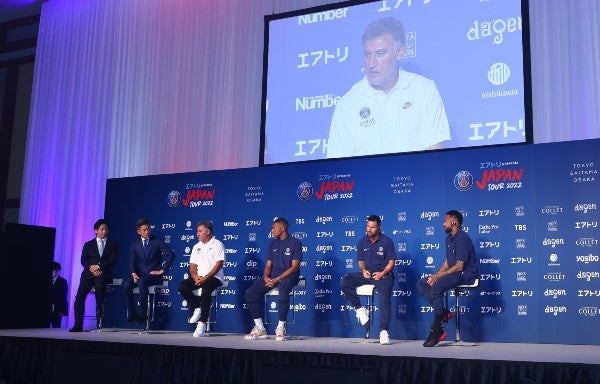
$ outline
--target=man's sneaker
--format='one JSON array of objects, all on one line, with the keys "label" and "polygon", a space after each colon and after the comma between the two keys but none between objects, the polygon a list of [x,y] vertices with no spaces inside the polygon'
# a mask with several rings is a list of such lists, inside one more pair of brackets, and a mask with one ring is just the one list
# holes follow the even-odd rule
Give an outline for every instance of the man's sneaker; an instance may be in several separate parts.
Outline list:
[{"label": "man's sneaker", "polygon": [[436,345],[441,341],[445,340],[447,336],[446,332],[442,329],[441,328],[437,330],[432,329],[428,337],[424,343],[423,344],[424,347],[432,347]]},{"label": "man's sneaker", "polygon": [[244,339],[247,340],[263,339],[267,338],[267,334],[266,329],[260,329],[256,326],[255,326],[250,333],[244,336]]},{"label": "man's sneaker", "polygon": [[285,327],[277,327],[276,330],[276,341],[284,341],[286,340],[285,335]]},{"label": "man's sneaker", "polygon": [[444,311],[442,319],[442,323],[446,323],[451,319],[453,318],[453,313],[447,309],[445,308],[444,307]]},{"label": "man's sneaker", "polygon": [[382,330],[380,331],[379,340],[380,344],[385,345],[389,345],[390,343],[390,341],[388,333],[386,330]]},{"label": "man's sneaker", "polygon": [[190,324],[198,322],[200,318],[201,313],[201,309],[199,307],[195,309],[194,309],[193,313],[189,320],[188,321]]},{"label": "man's sneaker", "polygon": [[196,329],[193,333],[193,337],[200,337],[205,335],[206,333],[206,324],[202,322],[198,322],[196,328]]},{"label": "man's sneaker", "polygon": [[363,307],[356,309],[356,316],[362,325],[364,325],[368,322],[369,318],[369,315],[367,310]]}]

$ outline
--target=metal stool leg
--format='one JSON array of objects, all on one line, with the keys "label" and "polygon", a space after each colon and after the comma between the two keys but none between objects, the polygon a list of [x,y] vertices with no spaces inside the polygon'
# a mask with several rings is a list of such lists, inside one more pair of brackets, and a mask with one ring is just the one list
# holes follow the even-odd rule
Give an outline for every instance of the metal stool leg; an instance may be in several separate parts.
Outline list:
[{"label": "metal stool leg", "polygon": [[455,294],[455,314],[456,318],[455,323],[456,324],[455,329],[455,339],[456,343],[461,341],[460,336],[460,312],[459,298],[461,294],[461,290],[459,288],[455,288],[454,290]]},{"label": "metal stool leg", "polygon": [[[149,289],[148,295],[147,306],[146,315],[146,319],[145,332],[149,331],[150,321],[152,321],[154,316],[154,310],[155,294],[154,290],[152,293]],[[152,302],[152,307],[151,309],[151,304]],[[152,301],[151,302],[151,297],[152,297]]]},{"label": "metal stool leg", "polygon": [[[466,295],[469,293],[468,289],[478,288],[479,284],[479,279],[476,279],[474,283],[470,285],[461,285],[454,288],[455,302],[454,310],[455,322],[455,341],[450,343],[449,345],[460,346],[477,346],[477,343],[466,343],[462,341],[460,329],[461,325],[461,311],[460,304],[459,300],[461,295]],[[446,305],[448,305],[448,298],[446,295]]]},{"label": "metal stool leg", "polygon": [[369,339],[370,337],[370,333],[372,322],[372,310],[374,303],[374,290],[373,288],[372,294],[368,296],[367,297],[367,304],[366,308],[369,315],[369,317],[368,321],[366,325],[366,330],[365,339]]},{"label": "metal stool leg", "polygon": [[[213,291],[212,296],[211,304],[209,308],[209,312],[206,325],[206,333],[210,333],[211,331],[211,325],[212,323],[216,323],[217,319],[217,313],[216,309],[218,308],[218,299],[219,291],[222,286],[217,288]],[[213,311],[213,307],[214,309],[214,316],[211,316]]]},{"label": "metal stool leg", "polygon": [[168,287],[168,281],[163,281],[162,285],[154,285],[148,287],[148,293],[146,315],[146,320],[144,329],[138,332],[139,334],[160,333],[164,332],[150,332],[150,322],[154,321],[157,291],[156,290],[164,287]]},{"label": "metal stool leg", "polygon": [[97,330],[101,330],[102,329],[102,325],[104,310],[104,303],[101,303],[100,306],[102,308],[100,314],[97,313]]}]

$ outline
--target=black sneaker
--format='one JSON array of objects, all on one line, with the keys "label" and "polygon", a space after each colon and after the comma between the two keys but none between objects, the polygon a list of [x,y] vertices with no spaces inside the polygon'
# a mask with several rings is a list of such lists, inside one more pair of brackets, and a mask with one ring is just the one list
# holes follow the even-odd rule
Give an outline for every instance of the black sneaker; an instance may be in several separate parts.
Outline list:
[{"label": "black sneaker", "polygon": [[442,329],[437,330],[431,329],[429,336],[423,344],[424,347],[432,347],[436,345],[441,341],[445,340],[447,336],[446,332]]}]

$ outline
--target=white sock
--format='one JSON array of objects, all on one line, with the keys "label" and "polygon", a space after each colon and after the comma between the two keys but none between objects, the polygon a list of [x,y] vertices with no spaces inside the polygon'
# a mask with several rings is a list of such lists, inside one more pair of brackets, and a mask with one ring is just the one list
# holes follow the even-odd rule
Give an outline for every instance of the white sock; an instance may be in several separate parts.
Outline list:
[{"label": "white sock", "polygon": [[254,319],[255,324],[258,328],[262,330],[266,328],[264,327],[263,323],[262,318],[256,318],[258,319]]},{"label": "white sock", "polygon": [[279,321],[278,324],[278,328],[285,328],[286,322],[284,321]]}]

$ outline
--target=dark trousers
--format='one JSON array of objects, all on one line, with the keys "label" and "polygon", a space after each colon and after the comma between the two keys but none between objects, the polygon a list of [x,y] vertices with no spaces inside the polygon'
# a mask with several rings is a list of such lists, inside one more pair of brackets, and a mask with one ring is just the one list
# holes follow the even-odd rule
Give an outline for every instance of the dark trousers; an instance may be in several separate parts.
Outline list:
[{"label": "dark trousers", "polygon": [[373,284],[377,290],[379,307],[380,309],[380,330],[388,330],[391,317],[391,295],[394,281],[391,273],[379,280],[369,279],[363,277],[361,272],[351,272],[342,278],[340,285],[345,297],[347,301],[357,309],[361,307],[360,299],[356,292],[356,288],[362,285],[369,284]]},{"label": "dark trousers", "polygon": [[59,312],[54,310],[52,310],[50,316],[50,327],[53,328],[60,328],[61,326],[62,319],[63,315]]},{"label": "dark trousers", "polygon": [[442,277],[431,286],[427,284],[428,277],[423,278],[418,281],[416,286],[418,291],[433,307],[434,311],[434,315],[443,315],[445,306],[444,304],[445,294],[447,290],[466,283],[464,276],[460,271],[455,273],[449,274]]},{"label": "dark trousers", "polygon": [[103,305],[106,294],[106,288],[109,281],[112,281],[112,277],[104,274],[99,276],[81,277],[79,286],[76,295],[74,305],[74,314],[75,318],[74,327],[82,327],[83,323],[85,300],[92,288],[95,290],[96,310],[97,317],[102,317],[103,313]]},{"label": "dark trousers", "polygon": [[[199,321],[205,323],[207,322],[209,316],[212,297],[211,298],[212,292],[222,285],[222,282],[214,276],[209,278],[200,286],[196,285],[192,277],[189,277],[178,285],[178,290],[181,295],[188,303],[188,308],[192,309],[201,308],[201,315]],[[203,288],[201,294],[199,297],[194,294],[193,291],[199,288]]]},{"label": "dark trousers", "polygon": [[[266,286],[262,276],[254,281],[253,285],[249,287],[245,294],[246,303],[252,319],[263,318],[263,308],[265,294],[274,288]],[[293,288],[298,284],[299,278],[295,276],[292,277],[288,276],[280,281],[276,286],[279,290],[278,301],[279,306],[278,311],[278,321],[287,321],[287,317],[289,310],[289,306],[290,300],[289,295]]]},{"label": "dark trousers", "polygon": [[136,284],[134,283],[133,278],[130,276],[126,278],[123,284],[128,306],[129,316],[133,316],[137,315],[138,311],[137,311],[134,299],[133,290],[135,287],[139,287],[140,294],[139,305],[139,313],[147,314],[148,305],[147,303],[148,299],[148,287],[154,285],[161,285],[163,280],[163,275],[149,275],[140,276]]}]

